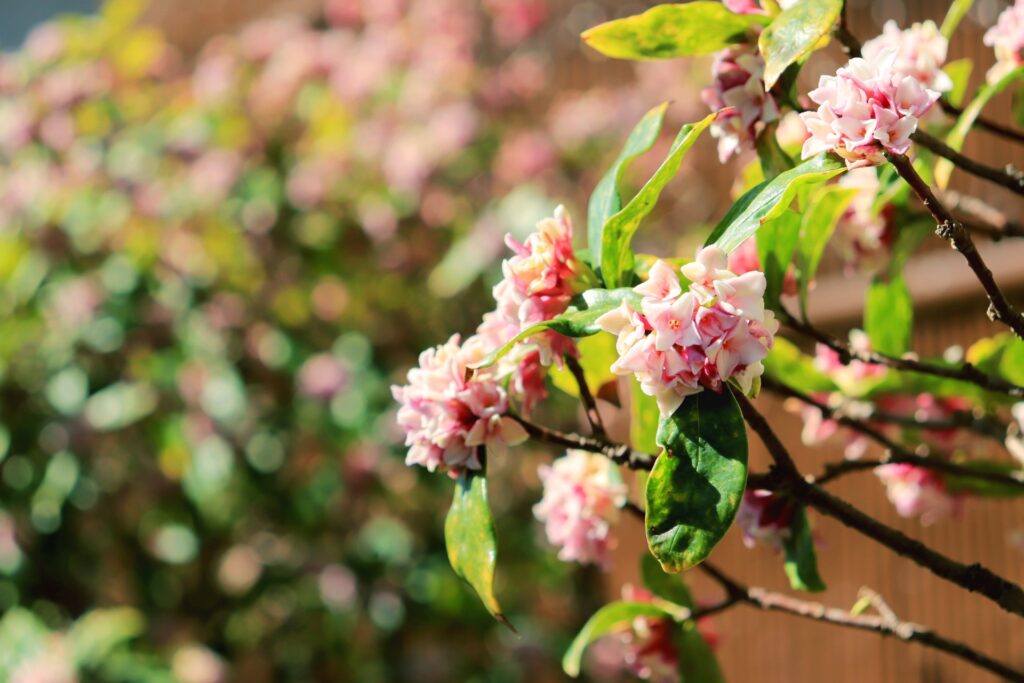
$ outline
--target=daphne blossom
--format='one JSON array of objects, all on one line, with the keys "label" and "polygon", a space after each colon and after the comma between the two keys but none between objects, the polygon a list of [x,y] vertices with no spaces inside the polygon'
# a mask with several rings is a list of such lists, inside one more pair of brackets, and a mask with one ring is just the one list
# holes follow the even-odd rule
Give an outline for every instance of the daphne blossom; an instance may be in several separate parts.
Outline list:
[{"label": "daphne blossom", "polygon": [[711,125],[711,134],[719,140],[718,149],[720,159],[723,163],[742,150],[751,148],[757,135],[764,124],[779,119],[779,108],[773,96],[765,90],[764,76],[764,61],[753,45],[739,45],[727,48],[716,55],[712,68],[713,74],[712,85],[704,89],[701,94],[703,100],[710,110],[722,112]]},{"label": "daphne blossom", "polygon": [[756,542],[761,542],[775,550],[781,550],[784,542],[790,535],[790,529],[795,509],[793,503],[767,490],[758,489],[745,491],[736,518],[737,523],[743,532],[745,545],[749,548],[753,548]]},{"label": "daphne blossom", "polygon": [[929,20],[922,23],[915,23],[908,29],[901,31],[895,21],[890,20],[884,25],[882,34],[865,42],[862,48],[862,54],[865,59],[872,60],[880,59],[886,50],[895,50],[896,54],[893,69],[897,77],[913,76],[922,86],[941,92],[947,92],[953,88],[952,79],[941,69],[947,57],[948,42],[933,21]]},{"label": "daphne blossom", "polygon": [[614,373],[622,375],[635,374],[645,394],[655,397],[662,415],[670,416],[687,396],[701,392],[705,387],[720,392],[724,382],[734,378],[743,391],[749,391],[755,379],[763,373],[762,361],[772,346],[778,324],[771,312],[765,310],[763,299],[766,283],[763,273],[755,271],[736,275],[727,269],[727,256],[713,245],[698,252],[696,261],[683,266],[682,273],[691,282],[684,292],[675,269],[661,260],[651,268],[648,280],[633,290],[641,297],[639,308],[627,302],[597,320],[598,327],[617,336],[616,348],[619,356],[611,368]]},{"label": "daphne blossom", "polygon": [[548,541],[560,548],[559,558],[566,561],[607,565],[612,540],[609,534],[612,523],[617,519],[619,508],[626,502],[627,488],[619,476],[614,463],[600,455],[578,450],[569,450],[565,456],[556,460],[552,465],[541,465],[539,473],[543,486],[543,498],[534,508],[535,517],[544,523]]},{"label": "daphne blossom", "polygon": [[934,104],[941,93],[924,86],[912,76],[899,74],[896,69],[897,51],[889,48],[870,58],[853,58],[833,76],[822,76],[816,89],[809,93],[809,98],[819,106],[818,110],[800,114],[811,136],[803,144],[802,156],[806,159],[821,152],[832,151],[843,157],[850,168],[883,163],[885,150],[901,155],[909,149],[911,134],[917,129],[918,121]]},{"label": "daphne blossom", "polygon": [[905,517],[919,517],[923,524],[928,525],[955,515],[960,507],[960,500],[947,490],[944,480],[934,471],[903,463],[885,465],[875,468],[875,473],[885,486],[888,498],[895,507],[899,515]]},{"label": "daphne blossom", "polygon": [[1024,0],[1017,0],[1014,4],[1003,11],[997,19],[997,23],[986,32],[983,39],[984,44],[993,48],[997,62],[988,72],[987,77],[990,82],[996,82],[1012,70],[1024,64]]},{"label": "daphne blossom", "polygon": [[459,335],[454,335],[444,344],[425,351],[420,355],[419,365],[408,372],[408,385],[392,387],[393,396],[400,404],[397,419],[406,436],[406,444],[409,448],[406,463],[423,465],[430,471],[448,471],[454,476],[465,470],[479,470],[482,466],[478,452],[482,446],[501,452],[506,446],[520,443],[527,438],[526,432],[518,422],[507,416],[508,398],[506,391],[489,372],[471,372],[470,368],[483,359],[489,348],[477,337],[472,337],[461,345]]}]

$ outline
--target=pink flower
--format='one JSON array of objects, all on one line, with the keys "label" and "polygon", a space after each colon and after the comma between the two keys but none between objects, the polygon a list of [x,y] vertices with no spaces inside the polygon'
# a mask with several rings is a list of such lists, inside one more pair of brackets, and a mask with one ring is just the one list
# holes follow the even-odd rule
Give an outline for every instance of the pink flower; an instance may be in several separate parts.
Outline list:
[{"label": "pink flower", "polygon": [[890,464],[875,468],[875,473],[885,486],[888,498],[902,517],[920,517],[922,524],[929,525],[935,522],[958,514],[961,507],[961,500],[948,492],[944,480],[933,471],[907,464]]},{"label": "pink flower", "polygon": [[[856,382],[866,379],[879,377],[886,374],[886,368],[880,364],[868,363],[854,359],[847,365],[842,364],[838,353],[825,345],[817,344],[814,363],[816,368],[841,384]],[[850,348],[859,353],[866,353],[871,351],[871,344],[868,335],[860,330],[854,329],[849,332]]]},{"label": "pink flower", "polygon": [[619,509],[626,501],[627,487],[620,479],[616,465],[602,455],[570,449],[565,456],[558,459],[551,465],[541,465],[539,472],[543,487],[543,498],[534,508],[535,517],[544,523],[548,542],[560,547],[559,560],[607,566],[613,541],[609,536],[611,525],[618,517]]},{"label": "pink flower", "polygon": [[[763,271],[758,254],[756,236],[752,236],[746,240],[729,255],[728,262],[728,269],[738,275],[744,274],[753,271]],[[796,294],[798,290],[798,285],[794,269],[788,268],[784,277],[782,293],[791,296]]]},{"label": "pink flower", "polygon": [[731,11],[738,14],[766,14],[762,8],[759,3],[754,0],[723,0],[723,4]]},{"label": "pink flower", "polygon": [[718,247],[706,247],[698,252],[696,260],[682,267],[682,272],[691,282],[687,290],[683,291],[677,273],[667,263],[659,261],[651,268],[648,280],[633,290],[642,297],[638,309],[626,302],[597,320],[602,330],[617,335],[616,349],[619,356],[611,368],[614,373],[622,375],[635,374],[645,394],[655,397],[662,416],[672,415],[686,397],[708,388],[720,392],[722,383],[734,378],[744,391],[749,391],[754,380],[763,373],[762,361],[772,346],[778,325],[771,313],[764,310],[764,273],[753,271],[738,276],[727,269],[727,257]]},{"label": "pink flower", "polygon": [[926,88],[912,76],[900,76],[895,69],[897,51],[892,49],[883,51],[872,59],[856,58],[851,60],[833,76],[822,76],[817,89],[808,94],[810,99],[819,105],[818,110],[799,114],[811,135],[803,144],[802,157],[806,159],[822,152],[833,151],[844,158],[849,168],[868,165],[878,165],[884,162],[884,150],[903,155],[910,147],[910,136],[917,128],[919,118],[928,111],[941,94]]},{"label": "pink flower", "polygon": [[896,23],[891,20],[884,25],[882,34],[864,43],[862,49],[862,56],[869,61],[880,59],[885,51],[894,50],[896,54],[893,70],[898,78],[909,76],[917,80],[923,87],[942,92],[950,91],[953,86],[952,79],[941,69],[947,57],[948,42],[933,21],[915,23],[908,29],[901,31]]},{"label": "pink flower", "polygon": [[749,548],[753,548],[756,542],[761,542],[777,551],[781,551],[783,543],[790,535],[790,528],[795,509],[791,501],[782,498],[767,490],[747,490],[744,494],[735,520],[744,533],[744,544]]},{"label": "pink flower", "polygon": [[986,75],[989,82],[997,81],[1012,70],[1024,64],[1024,0],[1017,0],[1014,4],[1003,11],[998,18],[997,23],[986,32],[983,39],[984,44],[993,48],[997,62]]},{"label": "pink flower", "polygon": [[774,97],[765,91],[765,84],[763,79],[764,61],[753,45],[740,45],[725,49],[716,55],[712,68],[714,83],[702,91],[701,96],[706,105],[713,111],[723,111],[711,125],[711,134],[719,140],[718,150],[720,159],[723,163],[743,150],[752,148],[755,139],[763,125],[779,119],[779,109]]},{"label": "pink flower", "polygon": [[444,344],[425,351],[420,355],[419,366],[408,372],[408,385],[392,387],[392,395],[401,404],[396,421],[406,434],[405,444],[410,447],[405,463],[424,465],[429,471],[442,470],[456,476],[465,469],[478,470],[482,467],[478,454],[478,447],[486,447],[500,454],[507,446],[520,443],[527,438],[526,432],[518,422],[507,416],[508,400],[506,392],[489,373],[478,371],[470,376],[469,367],[480,361],[488,348],[473,337],[461,346],[458,335],[454,335]]},{"label": "pink flower", "polygon": [[[675,626],[670,619],[655,617],[637,617],[618,635],[625,648],[624,659],[629,670],[640,679],[657,683],[669,683],[679,680],[678,663],[678,652],[675,645],[673,634]],[[631,602],[653,602],[653,595],[644,589],[627,584],[622,589],[623,600]]]}]

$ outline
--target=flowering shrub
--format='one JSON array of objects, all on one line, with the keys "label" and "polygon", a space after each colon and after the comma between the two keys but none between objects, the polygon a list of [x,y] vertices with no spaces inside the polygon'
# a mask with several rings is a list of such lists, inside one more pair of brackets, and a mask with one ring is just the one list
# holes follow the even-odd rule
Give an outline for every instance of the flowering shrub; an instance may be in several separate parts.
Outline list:
[{"label": "flowering shrub", "polygon": [[[957,149],[994,91],[987,85],[962,112],[946,99],[940,109],[960,118],[924,117],[958,83],[944,69],[949,38],[965,10],[953,8],[941,27],[930,21],[902,30],[893,22],[861,48],[844,23],[841,0],[804,0],[798,3],[705,2],[665,5],[594,27],[582,35],[587,44],[610,57],[643,60],[713,55],[711,83],[702,93],[712,115],[681,127],[657,169],[634,194],[624,194],[620,178],[633,159],[655,147],[667,106],[656,106],[641,119],[588,201],[586,241],[574,245],[571,225],[562,211],[540,225],[503,265],[504,278],[493,291],[497,304],[471,339],[476,363],[455,363],[439,396],[454,414],[464,414],[454,452],[455,496],[445,526],[451,564],[498,620],[507,621],[495,588],[497,542],[486,489],[495,461],[467,454],[468,434],[481,415],[451,401],[465,387],[503,385],[512,396],[523,383],[513,370],[529,352],[532,393],[493,407],[532,439],[558,447],[555,463],[540,467],[543,494],[534,511],[562,560],[607,566],[611,524],[622,510],[643,518],[649,554],[641,563],[645,588],[626,588],[622,599],[598,609],[568,649],[562,667],[573,677],[581,672],[583,651],[594,641],[615,635],[621,664],[642,680],[722,681],[710,632],[698,628],[710,614],[744,603],[838,624],[904,634],[922,633],[911,622],[900,622],[880,597],[868,591],[851,614],[736,582],[713,559],[714,548],[735,522],[749,547],[760,541],[780,556],[793,591],[823,591],[810,509],[836,520],[1020,617],[1024,615],[1024,590],[983,567],[966,565],[925,547],[825,490],[834,478],[873,470],[899,515],[929,524],[951,518],[971,496],[1019,496],[1024,490],[1017,463],[1021,448],[1019,420],[1024,344],[1024,319],[999,288],[967,229],[928,183],[946,161],[1015,191],[1024,191],[1013,174],[964,159]],[[988,297],[990,317],[1011,330],[935,360],[911,352],[913,305],[902,267],[932,227],[963,256]],[[638,254],[632,241],[705,129],[718,139],[719,160],[748,159],[734,204],[711,230],[690,262],[673,253]],[[858,268],[873,276],[865,297],[864,330],[852,330],[848,342],[831,337],[810,321],[807,302],[829,241],[847,269]],[[842,434],[845,450],[818,475],[807,475],[757,407],[762,390],[788,400],[805,420],[804,441],[818,446]],[[456,341],[423,356],[407,387],[397,389],[412,462],[422,462],[423,443],[442,463],[454,420],[405,419],[412,396],[424,378],[459,354]],[[553,371],[553,385],[579,400],[588,425],[584,433],[565,433],[531,421],[544,413],[543,377]],[[852,59],[805,95],[798,90],[799,72],[830,35],[842,41]],[[696,603],[678,574],[699,568],[724,590],[720,603]],[[1010,679],[1021,675],[962,644],[942,639],[939,648]],[[773,463],[769,471],[748,473],[748,428],[763,443]],[[620,465],[644,471],[642,506],[614,473]],[[612,441],[604,420],[618,410],[629,414],[630,443]],[[818,344],[812,357],[786,338],[791,334]],[[1024,135],[988,122],[988,129],[1020,142]],[[1004,15],[994,37],[1009,26]],[[873,605],[879,616],[861,614]]]}]

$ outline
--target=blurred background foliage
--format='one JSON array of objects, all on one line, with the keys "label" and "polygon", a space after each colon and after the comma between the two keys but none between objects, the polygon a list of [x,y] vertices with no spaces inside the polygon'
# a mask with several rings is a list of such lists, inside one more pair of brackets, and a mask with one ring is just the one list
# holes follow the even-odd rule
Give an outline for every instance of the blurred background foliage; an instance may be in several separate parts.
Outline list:
[{"label": "blurred background foliage", "polygon": [[[526,453],[503,465],[523,472],[494,493],[506,606],[519,637],[495,624],[447,566],[441,533],[452,482],[404,466],[388,388],[427,346],[442,341],[448,330],[470,330],[486,307],[505,231],[522,235],[559,200],[578,208],[628,126],[652,103],[686,90],[678,65],[640,65],[641,77],[629,86],[573,91],[545,77],[559,42],[536,39],[551,21],[544,0],[328,0],[314,22],[297,16],[264,20],[211,40],[195,55],[179,55],[155,28],[138,23],[140,2],[111,0],[96,14],[63,18],[35,27],[19,50],[0,57],[0,611],[0,681],[60,683],[75,681],[562,681],[558,661],[569,637],[602,599],[597,575],[559,563],[528,520],[536,492],[536,459]],[[571,414],[571,403],[555,401],[549,409]],[[696,103],[675,112],[687,119]]]}]

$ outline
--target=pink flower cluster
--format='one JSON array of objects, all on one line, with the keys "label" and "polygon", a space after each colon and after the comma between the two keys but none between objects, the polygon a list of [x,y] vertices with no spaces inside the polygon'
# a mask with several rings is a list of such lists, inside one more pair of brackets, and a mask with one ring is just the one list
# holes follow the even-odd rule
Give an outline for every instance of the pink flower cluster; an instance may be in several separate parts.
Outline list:
[{"label": "pink flower cluster", "polygon": [[543,465],[538,469],[543,488],[543,498],[534,508],[535,517],[544,523],[548,541],[559,548],[559,560],[607,566],[613,539],[609,536],[611,524],[617,519],[619,508],[626,502],[627,488],[620,478],[615,464],[601,455],[577,450],[569,450],[565,456],[558,459],[551,465]]},{"label": "pink flower cluster", "polygon": [[[762,271],[759,255],[756,236],[752,236],[739,245],[728,257],[728,269],[738,275],[753,271]],[[798,284],[794,268],[789,268],[784,277],[782,293],[791,296],[796,294],[798,290]]]},{"label": "pink flower cluster", "polygon": [[[673,638],[674,625],[668,618],[648,617],[637,617],[619,634],[620,640],[625,648],[624,660],[630,672],[640,679],[657,683],[668,683],[679,680],[678,663],[679,657]],[[623,600],[630,602],[653,602],[653,596],[649,591],[626,584],[622,590]]]},{"label": "pink flower cluster", "polygon": [[753,548],[756,542],[760,542],[777,551],[781,551],[783,543],[790,536],[790,528],[795,508],[791,501],[782,498],[767,490],[759,489],[745,491],[736,517],[737,524],[743,531],[745,545],[749,548]]},{"label": "pink flower cluster", "polygon": [[874,469],[875,473],[885,486],[887,496],[896,509],[899,515],[905,517],[920,517],[922,524],[929,525],[943,519],[955,516],[961,508],[961,499],[948,491],[944,481],[936,472],[908,464],[887,464]]},{"label": "pink flower cluster", "polygon": [[444,344],[425,351],[420,355],[419,366],[409,371],[407,386],[392,386],[393,397],[401,404],[397,416],[398,424],[406,433],[406,444],[409,448],[405,463],[425,466],[429,471],[442,470],[456,476],[466,469],[479,470],[482,466],[478,453],[480,446],[502,452],[506,446],[520,443],[528,437],[519,423],[506,415],[508,408],[508,394],[488,372],[476,372],[468,379],[470,366],[482,359],[486,352],[477,336],[460,345],[459,335],[454,335]]},{"label": "pink flower cluster", "polygon": [[728,270],[726,253],[713,245],[699,251],[695,261],[684,266],[680,271],[691,282],[684,292],[674,268],[660,260],[650,270],[648,280],[633,290],[642,297],[638,311],[627,302],[597,320],[599,327],[618,336],[616,347],[619,357],[612,366],[612,372],[622,375],[635,374],[645,394],[655,397],[662,415],[670,416],[687,396],[698,393],[706,387],[719,392],[725,381],[735,379],[746,393],[763,371],[762,361],[772,347],[778,324],[771,312],[765,310],[763,298],[766,282],[763,273],[752,271],[739,276]]},{"label": "pink flower cluster", "polygon": [[948,42],[933,21],[929,20],[922,23],[915,23],[908,29],[901,31],[895,21],[889,20],[884,26],[880,35],[863,43],[862,56],[869,61],[881,60],[886,51],[895,51],[896,55],[893,67],[896,78],[911,77],[917,80],[923,87],[942,92],[950,91],[953,86],[952,79],[941,69],[947,57]]},{"label": "pink flower cluster", "polygon": [[852,201],[837,223],[831,243],[847,267],[868,272],[876,270],[888,262],[889,251],[894,237],[893,210],[890,204],[878,212],[874,206],[880,187],[876,169],[868,166],[851,170],[839,179],[838,184],[856,190]]},{"label": "pink flower cluster", "polygon": [[822,152],[833,151],[844,158],[849,168],[884,163],[884,150],[903,155],[909,148],[911,134],[917,129],[918,121],[934,104],[941,93],[925,87],[912,76],[899,74],[896,69],[897,50],[890,49],[883,51],[872,59],[854,58],[833,76],[822,76],[816,89],[809,93],[810,99],[820,106],[817,110],[799,114],[811,135],[803,144],[802,157],[806,159]]},{"label": "pink flower cluster", "polygon": [[779,119],[779,109],[774,97],[765,91],[763,75],[765,63],[754,45],[739,45],[718,52],[712,65],[713,83],[702,91],[701,96],[705,104],[713,111],[723,111],[710,126],[711,133],[719,141],[718,148],[720,160],[724,163],[732,156],[752,147],[763,125]]},{"label": "pink flower cluster", "polygon": [[991,82],[997,81],[1012,70],[1024,64],[1024,0],[1017,0],[1014,4],[1003,11],[998,18],[997,23],[986,32],[983,39],[984,44],[993,48],[997,61],[987,74],[987,79]]}]

